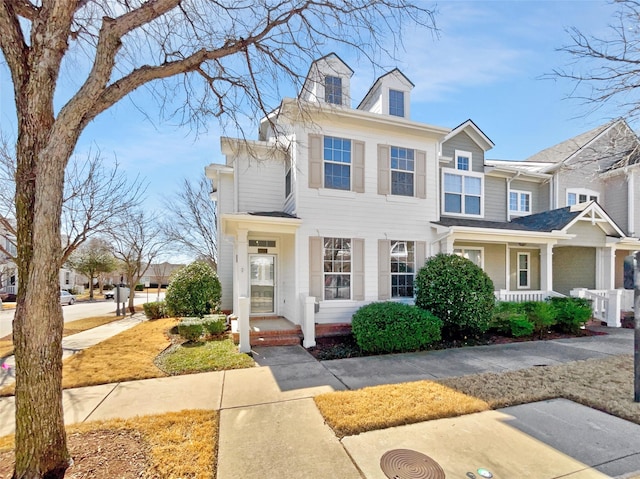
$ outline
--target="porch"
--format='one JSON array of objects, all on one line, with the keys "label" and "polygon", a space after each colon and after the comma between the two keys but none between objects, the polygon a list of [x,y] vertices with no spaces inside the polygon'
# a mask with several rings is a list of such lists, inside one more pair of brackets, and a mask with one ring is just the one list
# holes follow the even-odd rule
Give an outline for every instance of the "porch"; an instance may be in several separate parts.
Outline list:
[{"label": "porch", "polygon": [[[608,327],[620,327],[622,318],[627,313],[633,311],[634,307],[634,291],[622,289],[602,290],[598,290],[583,288],[575,288],[570,291],[570,297],[578,297],[586,299],[591,302],[593,314],[593,318],[607,323]],[[501,301],[519,302],[532,301],[543,301],[548,298],[553,297],[566,297],[564,295],[552,290],[518,290],[514,291],[506,290],[495,291],[496,300]]]}]

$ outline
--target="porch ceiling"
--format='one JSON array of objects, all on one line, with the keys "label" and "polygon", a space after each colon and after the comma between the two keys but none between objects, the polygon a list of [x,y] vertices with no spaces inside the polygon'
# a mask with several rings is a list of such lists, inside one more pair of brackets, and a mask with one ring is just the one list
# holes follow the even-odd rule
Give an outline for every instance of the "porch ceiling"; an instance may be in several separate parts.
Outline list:
[{"label": "porch ceiling", "polygon": [[[244,230],[253,232],[268,233],[294,234],[298,228],[302,223],[302,219],[280,212],[270,212],[266,213],[229,213],[221,215],[221,224],[223,234],[232,236],[236,236],[238,230]],[[281,213],[280,215],[275,213]]]}]

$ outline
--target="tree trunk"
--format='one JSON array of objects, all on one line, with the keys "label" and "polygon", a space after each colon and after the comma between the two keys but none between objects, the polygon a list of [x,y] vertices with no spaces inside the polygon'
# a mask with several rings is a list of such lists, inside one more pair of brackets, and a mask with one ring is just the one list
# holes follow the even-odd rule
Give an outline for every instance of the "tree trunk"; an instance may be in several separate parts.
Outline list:
[{"label": "tree trunk", "polygon": [[634,342],[634,402],[640,402],[640,251],[635,253],[634,272]]},{"label": "tree trunk", "polygon": [[[62,205],[64,170],[70,154],[69,147],[61,142],[48,144],[50,131],[40,121],[29,124],[21,123],[17,150],[16,207],[18,234],[18,296],[13,332],[16,362],[16,391],[15,395],[16,417],[16,463],[13,479],[62,479],[70,463],[64,426],[61,388],[62,370],[62,344],[63,319],[59,296],[59,273],[62,258],[60,217]],[[36,112],[46,117],[46,112]]]}]

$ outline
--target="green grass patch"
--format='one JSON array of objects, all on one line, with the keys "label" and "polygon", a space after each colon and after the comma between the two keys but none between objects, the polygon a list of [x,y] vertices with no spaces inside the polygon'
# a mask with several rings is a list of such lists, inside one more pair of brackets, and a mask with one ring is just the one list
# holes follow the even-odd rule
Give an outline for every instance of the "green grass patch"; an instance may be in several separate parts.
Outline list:
[{"label": "green grass patch", "polygon": [[168,374],[174,375],[213,371],[246,368],[252,367],[256,364],[249,355],[239,352],[237,347],[230,338],[225,338],[202,342],[188,342],[171,348],[157,358],[156,365]]}]

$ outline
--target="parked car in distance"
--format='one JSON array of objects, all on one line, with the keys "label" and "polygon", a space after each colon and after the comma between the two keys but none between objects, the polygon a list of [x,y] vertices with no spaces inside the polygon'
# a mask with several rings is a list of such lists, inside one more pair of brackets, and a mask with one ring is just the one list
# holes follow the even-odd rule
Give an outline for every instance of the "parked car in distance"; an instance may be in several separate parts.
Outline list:
[{"label": "parked car in distance", "polygon": [[60,293],[60,304],[63,305],[71,305],[75,303],[76,299],[76,297],[72,294],[65,290],[61,290]]},{"label": "parked car in distance", "polygon": [[104,291],[103,295],[105,299],[114,299],[116,290],[115,289]]}]

